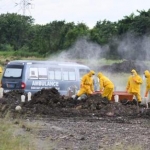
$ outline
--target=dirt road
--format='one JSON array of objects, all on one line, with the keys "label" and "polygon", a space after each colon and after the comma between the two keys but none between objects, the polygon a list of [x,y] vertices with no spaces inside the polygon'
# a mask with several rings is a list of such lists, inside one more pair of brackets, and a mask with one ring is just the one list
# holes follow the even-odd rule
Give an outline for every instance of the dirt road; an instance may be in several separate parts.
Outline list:
[{"label": "dirt road", "polygon": [[91,117],[69,118],[64,118],[60,119],[52,117],[48,118],[35,120],[29,119],[26,120],[26,123],[32,127],[34,123],[35,128],[32,128],[29,132],[36,137],[36,141],[37,149],[42,150],[118,150],[150,150],[150,120],[146,118],[145,119],[141,118],[137,118],[111,117],[105,117],[101,118],[92,116]]}]

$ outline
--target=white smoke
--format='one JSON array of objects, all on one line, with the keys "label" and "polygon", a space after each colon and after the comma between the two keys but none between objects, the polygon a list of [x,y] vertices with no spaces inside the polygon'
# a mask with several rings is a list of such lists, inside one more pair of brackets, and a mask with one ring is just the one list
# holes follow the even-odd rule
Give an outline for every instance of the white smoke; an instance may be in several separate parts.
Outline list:
[{"label": "white smoke", "polygon": [[122,59],[137,60],[148,60],[150,56],[150,44],[149,40],[150,42],[150,37],[146,36],[139,37],[134,35],[133,33],[127,33],[127,34],[122,37],[122,38],[117,40],[118,49],[118,53],[121,55]]},{"label": "white smoke", "polygon": [[[50,60],[65,61],[82,62],[80,63],[84,62],[84,64],[88,66],[92,69],[94,70],[94,65],[97,66],[101,66],[100,61],[100,59],[104,57],[104,55],[108,52],[110,52],[109,45],[102,46],[93,42],[89,41],[89,39],[85,38],[79,38],[71,48],[60,53],[54,56],[49,58]],[[119,39],[120,38],[115,38],[114,37],[113,42],[117,45],[116,50],[120,55],[122,58],[123,61],[125,59],[136,60],[138,64],[139,63],[138,61],[142,59],[142,58],[146,56],[145,60],[150,58],[150,50],[149,52],[150,46],[150,37],[146,36],[138,38],[134,35],[130,33],[128,33],[125,35]],[[121,74],[117,74],[113,76],[114,75],[109,72],[104,71],[106,70],[98,70],[100,69],[94,71],[98,72],[102,72],[107,76],[114,82],[117,91],[118,90],[125,90],[128,74],[125,75],[125,76]],[[129,76],[130,74],[130,69],[129,71]]]}]

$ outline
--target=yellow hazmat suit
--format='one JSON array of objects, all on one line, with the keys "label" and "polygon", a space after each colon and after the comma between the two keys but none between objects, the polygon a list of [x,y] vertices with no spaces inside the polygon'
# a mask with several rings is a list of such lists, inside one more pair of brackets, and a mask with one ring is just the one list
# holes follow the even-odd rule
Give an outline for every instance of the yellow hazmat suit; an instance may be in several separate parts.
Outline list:
[{"label": "yellow hazmat suit", "polygon": [[105,76],[100,72],[99,72],[97,76],[99,78],[100,90],[101,91],[103,91],[102,96],[103,97],[105,97],[109,100],[111,100],[113,94],[114,88],[114,84],[113,84],[111,80],[110,82],[110,79]]},{"label": "yellow hazmat suit", "polygon": [[144,73],[146,80],[146,84],[145,97],[149,96],[148,95],[149,90],[150,92],[150,73],[147,69]]},{"label": "yellow hazmat suit", "polygon": [[127,84],[126,89],[130,94],[135,95],[135,96],[139,103],[140,102],[141,102],[140,88],[142,83],[142,78],[137,74],[136,70],[133,69],[131,72],[132,74],[128,79],[128,80]]},{"label": "yellow hazmat suit", "polygon": [[93,78],[92,77],[95,73],[92,69],[91,71],[83,76],[81,80],[81,86],[80,84],[81,87],[78,93],[77,94],[78,98],[79,97],[83,94],[87,94],[88,95],[93,93],[94,91]]},{"label": "yellow hazmat suit", "polygon": [[3,71],[2,67],[0,67],[0,73],[4,72]]},{"label": "yellow hazmat suit", "polygon": [[[2,67],[0,67],[0,82],[1,80],[3,71]],[[1,82],[0,83],[0,88],[1,86]]]}]

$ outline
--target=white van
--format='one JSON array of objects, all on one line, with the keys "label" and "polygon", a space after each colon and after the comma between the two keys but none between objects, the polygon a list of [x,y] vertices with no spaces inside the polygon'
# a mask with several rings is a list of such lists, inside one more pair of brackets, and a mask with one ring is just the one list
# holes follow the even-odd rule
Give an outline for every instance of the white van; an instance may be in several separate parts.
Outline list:
[{"label": "white van", "polygon": [[18,60],[14,61],[10,61],[5,68],[2,78],[2,87],[4,88],[4,92],[7,92],[13,90],[21,90],[25,93],[29,92],[34,93],[44,88],[50,88],[54,87],[55,88],[59,91],[61,95],[67,95],[68,89],[68,88],[73,86],[78,88],[79,90],[80,81],[83,75],[90,71],[90,67],[77,63],[71,62],[67,62],[47,61],[41,61],[21,60]]}]

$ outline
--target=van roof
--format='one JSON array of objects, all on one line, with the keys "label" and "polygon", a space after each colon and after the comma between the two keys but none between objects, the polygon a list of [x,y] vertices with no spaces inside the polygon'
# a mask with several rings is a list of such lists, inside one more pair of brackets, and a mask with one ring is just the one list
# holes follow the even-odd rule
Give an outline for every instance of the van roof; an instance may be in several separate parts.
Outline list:
[{"label": "van roof", "polygon": [[67,61],[50,61],[44,60],[46,61],[36,60],[13,60],[15,61],[11,61],[7,64],[9,65],[10,64],[17,64],[15,65],[20,64],[51,64],[56,65],[71,66],[75,66],[86,67],[90,68],[88,66],[75,62],[73,62],[69,61],[71,62]]}]

